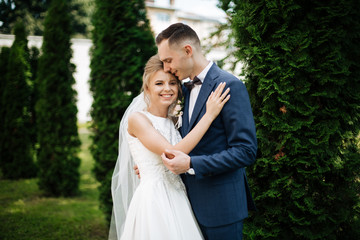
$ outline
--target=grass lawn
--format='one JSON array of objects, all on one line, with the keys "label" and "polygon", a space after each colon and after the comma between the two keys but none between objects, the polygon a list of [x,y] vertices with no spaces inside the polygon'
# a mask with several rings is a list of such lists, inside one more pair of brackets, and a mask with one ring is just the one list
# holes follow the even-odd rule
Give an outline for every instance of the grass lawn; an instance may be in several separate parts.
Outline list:
[{"label": "grass lawn", "polygon": [[80,168],[81,179],[80,184],[80,196],[69,198],[53,198],[45,197],[43,193],[38,189],[37,183],[37,179],[21,180],[13,181],[0,179],[0,240],[40,240],[44,239],[53,240],[102,240],[107,239],[107,228],[104,216],[99,207],[97,186],[98,184],[92,175],[91,171],[93,164],[93,160],[88,149],[90,144],[89,133],[84,128],[80,128],[80,136],[82,143],[80,157],[82,162]]}]

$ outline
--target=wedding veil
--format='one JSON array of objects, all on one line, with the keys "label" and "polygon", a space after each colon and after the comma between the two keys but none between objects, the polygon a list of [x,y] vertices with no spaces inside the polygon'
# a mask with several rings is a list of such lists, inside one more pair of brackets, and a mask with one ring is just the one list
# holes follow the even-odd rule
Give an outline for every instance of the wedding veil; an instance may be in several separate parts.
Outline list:
[{"label": "wedding veil", "polygon": [[144,92],[135,97],[125,112],[120,122],[119,135],[119,150],[116,165],[113,173],[111,185],[111,190],[113,202],[113,210],[109,234],[109,240],[119,240],[124,229],[124,225],[128,208],[136,188],[139,184],[139,180],[133,169],[135,164],[131,155],[127,139],[128,118],[131,113],[145,110],[147,106],[144,97]]}]

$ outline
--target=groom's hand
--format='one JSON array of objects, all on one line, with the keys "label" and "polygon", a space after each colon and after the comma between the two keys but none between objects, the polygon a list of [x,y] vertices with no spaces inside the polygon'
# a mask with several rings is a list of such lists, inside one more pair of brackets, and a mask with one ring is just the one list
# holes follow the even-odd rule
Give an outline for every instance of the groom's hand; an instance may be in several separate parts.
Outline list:
[{"label": "groom's hand", "polygon": [[[180,151],[176,150],[165,150],[165,151],[161,156],[164,164],[169,170],[175,174],[181,174],[187,172],[187,171],[190,167],[190,156]],[[170,158],[168,157],[171,156]]]}]

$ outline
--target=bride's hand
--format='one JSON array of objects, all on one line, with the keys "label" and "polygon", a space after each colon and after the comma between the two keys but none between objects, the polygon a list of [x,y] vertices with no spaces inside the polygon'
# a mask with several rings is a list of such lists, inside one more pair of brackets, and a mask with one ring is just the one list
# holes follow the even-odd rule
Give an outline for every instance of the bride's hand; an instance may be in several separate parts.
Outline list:
[{"label": "bride's hand", "polygon": [[227,94],[230,92],[230,88],[227,88],[223,93],[226,83],[222,82],[218,86],[214,92],[212,92],[208,98],[206,105],[206,114],[208,114],[211,118],[213,120],[217,117],[225,104],[230,98],[230,94]]}]

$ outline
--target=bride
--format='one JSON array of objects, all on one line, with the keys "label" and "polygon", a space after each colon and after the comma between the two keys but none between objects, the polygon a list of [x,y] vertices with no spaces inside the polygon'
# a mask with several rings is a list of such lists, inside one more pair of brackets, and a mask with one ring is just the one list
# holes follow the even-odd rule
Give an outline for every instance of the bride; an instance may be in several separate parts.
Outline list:
[{"label": "bride", "polygon": [[[188,154],[201,139],[230,97],[228,89],[222,93],[225,87],[224,83],[219,85],[217,89],[209,96],[206,106],[206,113],[193,130],[183,139],[175,127],[173,120],[180,114],[173,112],[181,94],[181,85],[174,75],[163,71],[163,65],[158,56],[156,55],[149,59],[145,67],[143,78],[143,92],[133,100],[121,120],[119,134],[119,154],[113,175],[111,188],[113,201],[113,213],[110,228],[109,239],[134,240],[162,240],[177,239],[182,240],[195,239],[203,239],[187,197],[185,188],[179,175],[175,175],[164,166],[160,155],[167,149],[176,149]],[[132,170],[136,163],[141,174],[140,181]]]}]

